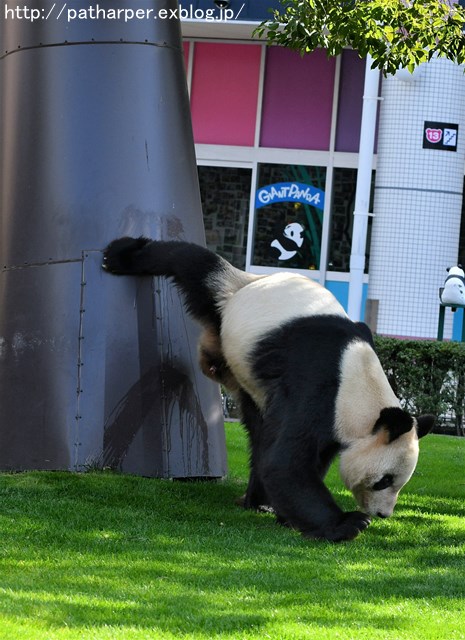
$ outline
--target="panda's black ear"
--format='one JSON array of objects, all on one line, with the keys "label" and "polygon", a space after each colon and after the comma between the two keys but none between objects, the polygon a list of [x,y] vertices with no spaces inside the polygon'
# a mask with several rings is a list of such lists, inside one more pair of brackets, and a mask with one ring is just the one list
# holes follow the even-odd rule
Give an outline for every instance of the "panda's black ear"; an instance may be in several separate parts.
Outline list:
[{"label": "panda's black ear", "polygon": [[416,419],[417,423],[417,430],[418,438],[421,438],[431,432],[435,424],[436,418],[432,415],[422,415]]},{"label": "panda's black ear", "polygon": [[413,419],[408,412],[405,411],[398,407],[389,407],[381,410],[380,415],[374,426],[373,432],[375,433],[383,429],[388,435],[388,443],[392,442],[402,435],[410,431],[414,425]]}]

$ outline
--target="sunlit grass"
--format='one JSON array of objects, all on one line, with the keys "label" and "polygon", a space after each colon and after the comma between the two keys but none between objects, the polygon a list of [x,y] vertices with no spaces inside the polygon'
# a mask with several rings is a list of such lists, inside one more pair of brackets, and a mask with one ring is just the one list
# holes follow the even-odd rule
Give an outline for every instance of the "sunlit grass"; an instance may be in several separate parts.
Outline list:
[{"label": "sunlit grass", "polygon": [[[394,518],[376,521],[354,542],[338,545],[304,540],[295,532],[279,527],[271,515],[246,512],[234,505],[234,499],[245,490],[247,467],[245,436],[238,425],[227,426],[230,475],[224,482],[182,483],[100,473],[78,475],[63,473],[30,473],[0,476],[0,639],[42,640],[229,639],[393,639],[465,639],[465,440],[431,435],[423,441],[418,470],[402,494]],[[353,501],[332,468],[327,482],[344,508],[353,509]]]}]

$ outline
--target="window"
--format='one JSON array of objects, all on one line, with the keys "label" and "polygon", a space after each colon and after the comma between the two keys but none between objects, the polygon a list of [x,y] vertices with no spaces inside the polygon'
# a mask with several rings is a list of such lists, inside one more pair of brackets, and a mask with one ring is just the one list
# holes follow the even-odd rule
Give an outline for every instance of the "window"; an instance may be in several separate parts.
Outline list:
[{"label": "window", "polygon": [[320,262],[321,240],[326,174],[326,168],[297,165],[260,164],[258,168],[258,184],[255,199],[255,231],[252,263],[259,266],[295,268],[302,269],[319,269]]},{"label": "window", "polygon": [[251,183],[251,170],[237,167],[221,167],[199,166],[198,169],[207,247],[222,256],[238,268],[245,269],[247,237]]},{"label": "window", "polygon": [[[332,271],[349,272],[353,225],[353,214],[354,210],[357,175],[357,170],[348,168],[335,168],[333,176],[333,192],[331,216],[331,235],[328,256],[328,269]],[[365,268],[365,273],[368,273],[369,254],[372,218],[368,218],[367,246],[367,254]],[[372,176],[372,196],[373,194],[375,172]],[[372,211],[372,202],[369,207]]]}]

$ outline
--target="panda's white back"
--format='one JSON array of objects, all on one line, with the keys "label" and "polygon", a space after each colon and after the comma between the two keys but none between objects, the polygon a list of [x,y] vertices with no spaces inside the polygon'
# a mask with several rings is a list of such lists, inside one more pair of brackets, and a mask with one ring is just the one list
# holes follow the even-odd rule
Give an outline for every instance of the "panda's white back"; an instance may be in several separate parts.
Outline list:
[{"label": "panda's white back", "polygon": [[254,281],[239,290],[227,301],[222,310],[222,330],[221,334],[223,351],[227,361],[237,379],[259,405],[263,406],[264,397],[263,392],[253,379],[250,357],[257,342],[271,332],[289,321],[305,317],[332,315],[347,317],[344,309],[329,291],[317,283],[302,275],[286,273],[274,274]]}]

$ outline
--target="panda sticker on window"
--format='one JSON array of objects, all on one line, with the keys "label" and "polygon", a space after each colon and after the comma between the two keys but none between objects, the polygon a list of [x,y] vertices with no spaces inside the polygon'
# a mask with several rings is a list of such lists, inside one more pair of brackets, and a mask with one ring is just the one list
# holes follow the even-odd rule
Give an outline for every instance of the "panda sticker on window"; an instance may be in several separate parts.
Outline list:
[{"label": "panda sticker on window", "polygon": [[302,247],[304,240],[303,234],[304,232],[304,228],[300,223],[294,222],[293,223],[287,224],[282,231],[271,243],[270,254],[277,259],[285,261],[295,257],[298,249]]},{"label": "panda sticker on window", "polygon": [[[324,208],[324,191],[310,183],[312,180],[305,168],[282,167],[278,173],[276,169],[267,172],[260,180],[264,181],[268,178],[286,176],[290,173],[305,176],[305,181],[270,182],[257,188],[255,202],[256,220],[254,234],[252,262],[255,265],[276,268],[311,270],[318,269],[320,261],[323,212]],[[314,179],[319,183],[319,176],[315,175]]]}]

